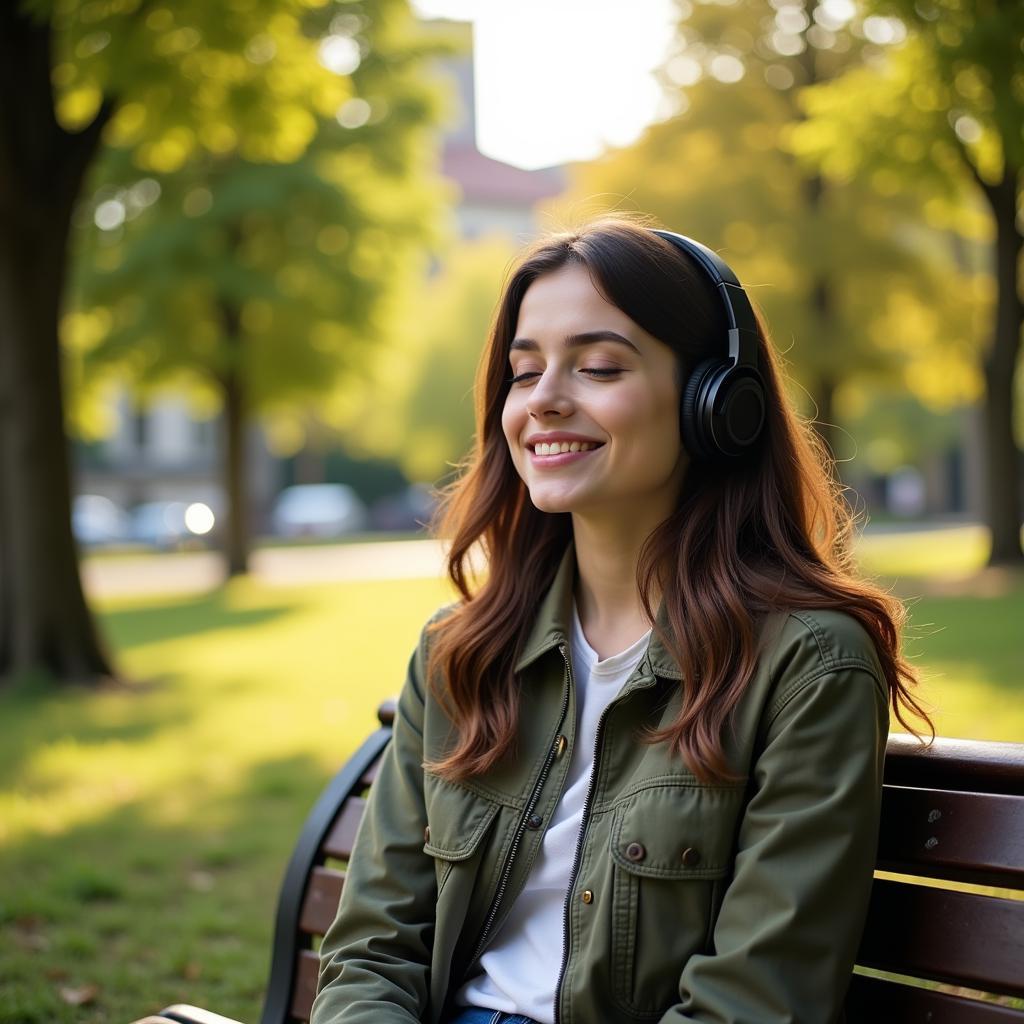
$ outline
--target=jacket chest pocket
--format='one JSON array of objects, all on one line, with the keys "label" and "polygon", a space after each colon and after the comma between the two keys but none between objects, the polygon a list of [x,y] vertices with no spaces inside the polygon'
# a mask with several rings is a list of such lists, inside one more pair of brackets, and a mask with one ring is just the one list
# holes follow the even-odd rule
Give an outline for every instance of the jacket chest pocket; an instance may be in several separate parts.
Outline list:
[{"label": "jacket chest pocket", "polygon": [[708,787],[696,783],[661,785],[642,790],[615,808],[610,828],[610,850],[612,865],[611,950],[613,999],[633,1014],[657,1016],[678,1000],[679,977],[688,957],[709,947],[714,920],[733,867],[734,842],[744,798],[743,787]]},{"label": "jacket chest pocket", "polygon": [[458,866],[473,863],[475,876],[475,856],[499,811],[501,806],[464,787],[437,778],[428,774],[424,781],[427,818],[423,848],[424,853],[434,858],[437,875],[438,899]]}]

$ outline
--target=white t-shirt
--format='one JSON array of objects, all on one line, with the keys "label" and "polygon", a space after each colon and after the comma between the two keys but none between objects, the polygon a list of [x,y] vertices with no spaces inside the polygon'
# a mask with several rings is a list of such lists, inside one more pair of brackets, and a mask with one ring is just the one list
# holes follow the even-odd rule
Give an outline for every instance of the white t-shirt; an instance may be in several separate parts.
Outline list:
[{"label": "white t-shirt", "polygon": [[553,1024],[555,991],[564,951],[564,908],[592,769],[598,722],[605,708],[615,698],[647,650],[651,630],[625,650],[602,661],[584,637],[574,601],[571,634],[572,665],[578,718],[576,738],[564,789],[524,887],[499,931],[492,937],[477,966],[477,972],[456,993],[456,1003],[524,1015],[544,1024]]}]

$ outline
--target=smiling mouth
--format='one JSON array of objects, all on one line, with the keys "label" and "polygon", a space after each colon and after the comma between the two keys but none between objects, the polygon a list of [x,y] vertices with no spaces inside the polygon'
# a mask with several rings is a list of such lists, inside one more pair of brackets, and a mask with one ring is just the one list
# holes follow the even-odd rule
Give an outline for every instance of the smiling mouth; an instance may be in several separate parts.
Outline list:
[{"label": "smiling mouth", "polygon": [[603,443],[574,441],[570,442],[539,443],[525,446],[537,456],[550,456],[575,452],[586,452],[603,446]]}]

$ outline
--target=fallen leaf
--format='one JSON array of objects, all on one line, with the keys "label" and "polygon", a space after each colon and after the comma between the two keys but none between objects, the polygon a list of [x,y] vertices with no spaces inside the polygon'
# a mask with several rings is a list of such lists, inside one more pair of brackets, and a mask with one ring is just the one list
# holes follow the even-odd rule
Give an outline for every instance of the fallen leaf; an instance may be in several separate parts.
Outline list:
[{"label": "fallen leaf", "polygon": [[62,1000],[69,1005],[76,1006],[88,1005],[95,1000],[99,992],[99,986],[91,983],[75,987],[67,986],[60,986],[58,990]]},{"label": "fallen leaf", "polygon": [[202,965],[195,961],[189,961],[182,967],[182,975],[186,980],[193,981],[198,980],[202,973]]}]

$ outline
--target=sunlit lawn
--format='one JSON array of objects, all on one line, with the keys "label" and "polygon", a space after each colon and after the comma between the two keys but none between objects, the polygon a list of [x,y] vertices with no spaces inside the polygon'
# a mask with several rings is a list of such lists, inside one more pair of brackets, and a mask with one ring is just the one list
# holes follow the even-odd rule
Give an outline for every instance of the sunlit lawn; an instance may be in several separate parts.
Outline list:
[{"label": "sunlit lawn", "polygon": [[[974,526],[906,533],[885,533],[863,537],[857,552],[863,569],[905,600],[911,616],[904,649],[923,676],[919,692],[931,705],[938,735],[1024,742],[1024,644],[1020,641],[1024,615],[1024,574],[989,570],[978,574],[987,554],[987,542],[982,530]],[[893,720],[894,732],[901,729]]]},{"label": "sunlit lawn", "polygon": [[[132,692],[43,694],[30,688],[0,697],[0,1022],[127,1021],[175,1001],[191,1001],[242,1020],[256,1021],[265,978],[278,880],[306,813],[324,782],[373,727],[376,704],[398,690],[422,621],[450,595],[439,581],[409,581],[280,588],[240,581],[211,596],[106,603],[103,622],[123,668],[139,683]],[[939,734],[1024,740],[1024,683],[1018,633],[1024,618],[1024,588],[1020,578],[990,585],[996,596],[943,595],[925,570],[940,557],[951,572],[965,573],[979,563],[969,536],[928,534],[866,540],[861,555],[870,572],[890,572],[902,596],[929,593],[912,604],[912,652],[926,677],[926,695],[935,706]]]}]

